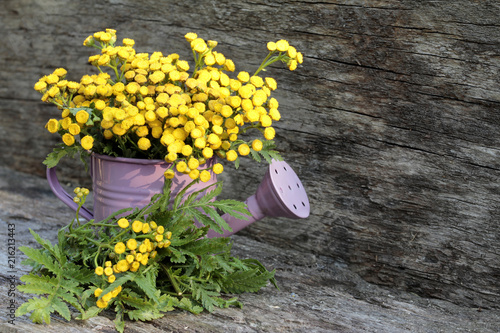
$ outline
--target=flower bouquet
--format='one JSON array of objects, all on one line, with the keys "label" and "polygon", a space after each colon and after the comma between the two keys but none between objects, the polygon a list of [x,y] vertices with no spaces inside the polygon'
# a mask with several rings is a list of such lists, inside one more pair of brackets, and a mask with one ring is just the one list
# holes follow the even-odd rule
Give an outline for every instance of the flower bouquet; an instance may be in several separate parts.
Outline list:
[{"label": "flower bouquet", "polygon": [[[176,54],[135,53],[133,40],[124,38],[121,46],[116,45],[116,30],[109,29],[89,36],[84,42],[85,46],[100,49],[100,54],[89,57],[89,62],[99,70],[98,74],[83,76],[79,82],[66,80],[67,70],[59,68],[35,83],[35,89],[43,94],[42,101],[55,104],[61,111],[61,119],[50,119],[46,125],[47,131],[61,135],[62,143],[49,154],[44,162],[51,169],[65,156],[73,157],[78,153],[82,158],[91,153],[116,157],[163,160],[169,164],[162,193],[155,194],[145,207],[125,208],[117,211],[100,221],[93,220],[80,225],[79,213],[89,193],[87,189],[75,188],[76,215],[72,222],[58,231],[58,243],[54,245],[32,232],[41,249],[25,247],[20,248],[28,258],[24,263],[33,267],[32,272],[20,278],[25,284],[18,287],[22,292],[40,295],[19,306],[16,316],[28,314],[35,323],[50,323],[50,314],[56,312],[69,321],[72,317],[71,310],[80,312],[76,319],[88,319],[105,311],[114,313],[116,330],[123,332],[126,319],[146,321],[159,318],[169,311],[181,309],[196,313],[211,311],[216,307],[243,306],[233,294],[258,291],[270,282],[276,286],[274,275],[255,259],[239,259],[230,255],[231,243],[228,238],[206,238],[210,230],[219,233],[229,228],[219,211],[242,220],[249,214],[245,204],[232,200],[215,200],[222,188],[219,182],[215,187],[187,192],[197,183],[210,181],[210,172],[218,174],[224,170],[220,163],[204,163],[214,156],[239,165],[240,156],[250,156],[259,162],[263,159],[269,162],[280,157],[275,148],[273,123],[280,119],[277,100],[270,95],[278,87],[274,78],[257,76],[270,64],[281,60],[293,71],[302,61],[302,54],[284,40],[267,43],[269,53],[253,75],[241,70],[234,79],[226,73],[235,71],[234,62],[215,50],[217,42],[203,40],[193,33],[185,34],[194,55],[194,69]],[[171,186],[176,173],[188,174],[193,181],[173,197]]]},{"label": "flower bouquet", "polygon": [[[192,32],[185,35],[194,55],[194,67],[190,73],[191,65],[176,54],[164,55],[160,52],[149,53],[137,53],[134,48],[135,40],[124,38],[121,46],[116,45],[116,30],[108,29],[89,36],[82,44],[100,50],[100,54],[90,56],[89,62],[99,70],[98,74],[83,76],[79,82],[66,80],[67,70],[58,67],[52,74],[42,77],[33,88],[43,94],[42,101],[55,104],[62,111],[60,119],[52,118],[46,124],[47,131],[60,134],[63,143],[49,154],[44,162],[49,167],[55,166],[63,156],[85,155],[91,152],[110,156],[164,160],[172,165],[165,173],[165,178],[174,178],[175,170],[205,182],[210,179],[209,170],[200,170],[206,159],[216,156],[239,165],[239,157],[251,155],[259,163],[262,157],[269,162],[274,158],[281,159],[274,145],[275,130],[272,123],[281,120],[277,100],[270,95],[278,87],[274,78],[258,76],[273,62],[282,61],[293,71],[302,61],[304,56],[285,40],[267,43],[268,55],[253,75],[241,70],[234,79],[226,73],[236,71],[234,62],[215,50],[218,42],[210,40],[205,41]],[[210,168],[216,174],[223,172],[223,166],[219,162]]]}]

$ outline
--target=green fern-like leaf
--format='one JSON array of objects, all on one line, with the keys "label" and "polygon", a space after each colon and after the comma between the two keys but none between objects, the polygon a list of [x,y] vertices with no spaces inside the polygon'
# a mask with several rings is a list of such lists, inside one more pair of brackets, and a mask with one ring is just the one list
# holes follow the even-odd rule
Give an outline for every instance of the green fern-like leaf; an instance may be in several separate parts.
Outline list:
[{"label": "green fern-like leaf", "polygon": [[259,268],[255,268],[247,271],[238,271],[227,275],[223,281],[221,286],[224,291],[228,293],[233,293],[238,294],[246,292],[256,292],[267,285],[267,282],[274,277],[274,272],[262,272]]},{"label": "green fern-like leaf", "polygon": [[54,294],[58,285],[58,279],[54,277],[44,276],[40,276],[36,275],[32,274],[21,276],[20,280],[26,284],[17,286],[17,289],[25,293],[41,295],[44,294]]},{"label": "green fern-like leaf", "polygon": [[136,275],[134,281],[141,290],[151,299],[156,303],[160,302],[158,298],[160,293],[155,284],[152,283],[151,279],[146,277],[142,275]]},{"label": "green fern-like leaf", "polygon": [[43,266],[54,274],[58,275],[62,273],[60,266],[56,264],[50,254],[45,251],[39,249],[35,249],[23,246],[19,248],[26,256],[38,264]]},{"label": "green fern-like leaf", "polygon": [[50,305],[50,300],[44,296],[39,298],[34,298],[29,300],[21,305],[16,311],[16,316],[18,317],[26,314],[31,312],[30,319],[35,323],[40,323],[38,324],[45,323],[50,324],[50,315],[54,310]]},{"label": "green fern-like leaf", "polygon": [[82,320],[86,320],[90,318],[92,318],[98,315],[103,309],[100,308],[96,306],[91,306],[80,315],[77,318],[77,319]]},{"label": "green fern-like leaf", "polygon": [[203,307],[197,305],[193,305],[193,304],[189,298],[183,297],[180,301],[177,306],[180,308],[195,314],[197,314],[201,313],[204,309]]},{"label": "green fern-like leaf", "polygon": [[191,284],[192,291],[192,295],[193,299],[199,301],[206,310],[210,312],[213,312],[215,306],[218,306],[219,304],[216,299],[221,295],[218,291],[214,290],[214,286],[210,284],[200,284],[193,281]]},{"label": "green fern-like leaf", "polygon": [[148,321],[156,319],[161,318],[165,315],[162,313],[157,309],[153,306],[150,307],[141,307],[141,309],[127,311],[127,314],[130,320],[141,321]]}]

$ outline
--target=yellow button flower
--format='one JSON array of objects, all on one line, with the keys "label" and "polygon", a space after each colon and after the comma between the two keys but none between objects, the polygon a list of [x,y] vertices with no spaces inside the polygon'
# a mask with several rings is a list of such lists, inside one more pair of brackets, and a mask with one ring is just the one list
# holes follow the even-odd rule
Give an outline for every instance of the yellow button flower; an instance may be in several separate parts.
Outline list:
[{"label": "yellow button flower", "polygon": [[252,145],[252,149],[256,151],[261,151],[263,147],[263,144],[261,140],[255,139],[254,141],[253,139]]},{"label": "yellow button flower", "polygon": [[111,267],[106,267],[104,270],[104,274],[107,276],[109,276],[113,274],[113,268]]},{"label": "yellow button flower", "polygon": [[158,226],[157,229],[157,233],[159,234],[163,234],[164,232],[164,227],[162,226]]},{"label": "yellow button flower", "polygon": [[83,124],[84,124],[88,121],[89,117],[89,113],[83,110],[81,110],[77,112],[75,116],[77,122]]},{"label": "yellow button flower", "polygon": [[[211,179],[211,175],[209,171],[205,170],[204,170],[200,173],[199,177],[202,182],[207,182]],[[158,242],[162,240],[164,236],[160,235],[155,236],[157,237],[156,239]],[[159,240],[158,237],[161,236],[161,237]]]},{"label": "yellow button flower", "polygon": [[71,135],[77,135],[79,134],[81,129],[79,125],[75,123],[73,123],[69,125],[68,130]]},{"label": "yellow button flower", "polygon": [[125,252],[126,248],[125,244],[122,242],[120,242],[116,244],[114,248],[115,253],[120,254]]},{"label": "yellow button flower", "polygon": [[194,169],[190,171],[188,175],[189,175],[190,178],[194,180],[197,179],[198,179],[200,173],[198,169]]},{"label": "yellow button flower", "polygon": [[190,32],[186,34],[185,37],[188,42],[192,42],[194,40],[198,37],[196,33]]},{"label": "yellow button flower", "polygon": [[175,172],[171,169],[169,169],[164,172],[164,177],[167,179],[173,179],[175,176]]},{"label": "yellow button flower", "polygon": [[93,147],[94,138],[88,135],[85,135],[81,140],[81,146],[86,150],[91,150]]},{"label": "yellow button flower", "polygon": [[234,150],[230,150],[226,152],[226,159],[229,161],[234,161],[236,160],[238,156],[236,151]]},{"label": "yellow button flower", "polygon": [[50,133],[56,133],[59,129],[59,122],[55,119],[50,119],[45,126]]},{"label": "yellow button flower", "polygon": [[47,86],[47,84],[46,83],[42,81],[38,81],[35,85],[34,88],[36,91],[41,92],[45,90]]},{"label": "yellow button flower", "polygon": [[146,233],[150,232],[151,229],[148,223],[144,223],[142,227],[142,233],[146,234]]},{"label": "yellow button flower", "polygon": [[96,303],[97,307],[102,308],[106,308],[108,306],[108,302],[106,302],[101,299],[98,299]]},{"label": "yellow button flower", "polygon": [[203,147],[202,153],[203,157],[207,159],[208,159],[212,157],[213,157],[213,149],[209,147],[205,147],[204,149]]},{"label": "yellow button flower", "polygon": [[142,150],[147,150],[151,147],[151,143],[149,139],[143,137],[139,139],[137,145],[138,143],[138,147]]},{"label": "yellow button flower", "polygon": [[[147,252],[148,247],[147,244],[143,243],[139,246],[139,251],[140,253],[144,253]],[[137,258],[136,256],[136,260],[138,260]]]},{"label": "yellow button flower", "polygon": [[267,127],[264,131],[264,137],[268,140],[272,140],[275,136],[275,131],[273,127]]},{"label": "yellow button flower", "polygon": [[245,71],[241,71],[237,76],[238,80],[242,82],[248,82],[250,80],[250,76],[248,72]]},{"label": "yellow button flower", "polygon": [[267,87],[272,90],[276,90],[277,88],[277,83],[275,79],[273,78],[267,77],[264,79]]},{"label": "yellow button flower", "polygon": [[177,163],[176,168],[178,172],[183,173],[187,170],[187,163],[183,161],[181,161]]},{"label": "yellow button flower", "polygon": [[130,269],[128,269],[132,272],[136,272],[139,268],[140,266],[140,262],[136,261],[134,261],[131,265]]},{"label": "yellow button flower", "polygon": [[249,154],[250,153],[250,149],[248,145],[246,144],[240,144],[238,147],[238,153],[243,156],[245,156]]},{"label": "yellow button flower", "polygon": [[126,261],[130,264],[135,260],[135,256],[131,254],[130,254],[126,256]]},{"label": "yellow button flower", "polygon": [[122,42],[124,46],[130,46],[130,47],[134,46],[135,42],[133,39],[128,38],[124,38]]},{"label": "yellow button flower", "polygon": [[288,41],[284,40],[280,40],[276,42],[276,50],[278,50],[280,52],[286,52],[288,50],[289,46],[289,45]]},{"label": "yellow button flower", "polygon": [[235,66],[234,62],[230,59],[228,59],[226,58],[223,69],[230,72],[234,72],[235,70]]},{"label": "yellow button flower", "polygon": [[121,272],[126,272],[129,268],[129,263],[124,258],[117,263],[117,269]]},{"label": "yellow button flower", "polygon": [[62,137],[63,142],[68,146],[70,146],[74,144],[75,140],[74,136],[68,133],[65,133]]},{"label": "yellow button flower", "polygon": [[99,297],[102,293],[103,290],[100,288],[96,288],[94,292],[94,296],[97,297]]},{"label": "yellow button flower", "polygon": [[137,243],[136,239],[135,239],[132,238],[127,241],[127,245],[126,245],[129,250],[135,250],[137,247]]},{"label": "yellow button flower", "polygon": [[268,127],[272,125],[272,120],[270,116],[268,115],[261,115],[260,118],[260,122],[263,127]]},{"label": "yellow button flower", "polygon": [[104,273],[104,268],[102,266],[98,266],[97,268],[96,266],[95,273],[95,274],[100,276],[101,275]]}]

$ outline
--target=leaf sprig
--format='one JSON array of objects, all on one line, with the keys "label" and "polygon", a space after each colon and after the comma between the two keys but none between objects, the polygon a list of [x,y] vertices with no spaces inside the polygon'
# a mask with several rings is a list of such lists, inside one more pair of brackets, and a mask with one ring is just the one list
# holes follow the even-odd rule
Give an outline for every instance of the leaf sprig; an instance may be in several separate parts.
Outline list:
[{"label": "leaf sprig", "polygon": [[[228,238],[206,238],[207,232],[211,229],[219,233],[231,229],[219,214],[219,210],[242,219],[249,214],[244,203],[231,200],[214,200],[222,188],[221,182],[187,196],[183,190],[170,205],[170,182],[166,181],[164,193],[154,196],[146,207],[118,211],[102,221],[97,222],[93,220],[78,226],[68,225],[58,230],[58,243],[53,245],[30,229],[33,236],[41,248],[20,247],[21,251],[29,258],[22,263],[32,266],[32,271],[20,279],[26,284],[17,287],[24,293],[39,295],[21,305],[16,312],[17,317],[28,314],[33,322],[50,324],[51,313],[57,313],[67,320],[71,320],[71,307],[80,313],[77,319],[84,320],[98,315],[103,311],[114,312],[116,330],[123,333],[126,319],[146,321],[161,318],[168,312],[179,309],[196,313],[232,306],[243,307],[238,298],[230,295],[258,291],[270,282],[277,287],[273,271],[269,271],[256,259],[240,259],[230,255],[232,243]],[[135,271],[131,269],[121,271],[114,265],[112,282],[107,274],[97,273],[102,263],[117,262],[130,255],[139,253],[139,249],[123,253],[115,245],[133,238],[135,242],[144,243],[148,237],[158,235],[161,227],[170,238],[161,249],[156,241],[153,253]],[[124,219],[131,221],[141,221],[142,225],[155,226],[155,232],[135,232],[132,225],[124,224]],[[196,181],[186,187],[186,191]]]}]

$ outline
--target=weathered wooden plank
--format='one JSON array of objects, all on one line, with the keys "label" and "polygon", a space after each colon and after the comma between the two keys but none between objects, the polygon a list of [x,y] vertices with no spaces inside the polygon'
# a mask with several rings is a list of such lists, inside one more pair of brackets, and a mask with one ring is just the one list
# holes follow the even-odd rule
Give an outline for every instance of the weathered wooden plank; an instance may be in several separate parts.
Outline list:
[{"label": "weathered wooden plank", "polygon": [[[319,333],[342,332],[454,332],[461,331],[491,333],[498,332],[497,310],[482,310],[458,306],[450,302],[423,298],[411,293],[392,290],[367,283],[345,265],[327,256],[307,253],[302,250],[288,250],[235,234],[232,254],[241,258],[256,258],[270,269],[276,269],[276,276],[280,289],[269,286],[259,292],[239,295],[244,304],[243,308],[218,309],[213,312],[196,315],[183,311],[174,311],[166,314],[163,318],[147,322],[127,322],[125,332],[202,332],[308,332]],[[73,213],[60,202],[50,191],[45,179],[0,166],[0,226],[5,232],[0,233],[0,243],[4,244],[14,238],[16,247],[38,245],[27,230],[30,228],[53,243],[57,242],[57,230],[73,218]],[[19,263],[26,257],[18,250],[14,262],[8,260],[7,250],[0,253],[0,302],[4,305],[0,313],[0,332],[15,333],[35,332],[39,333],[62,332],[74,333],[93,332],[115,332],[111,314],[107,314],[82,321],[74,319],[69,322],[56,315],[52,316],[50,325],[37,325],[32,323],[27,315],[12,319],[8,306],[13,302],[14,309],[31,297],[16,290],[15,286],[21,284],[19,277],[28,272],[28,267]],[[7,233],[10,224],[15,230],[13,236]],[[79,314],[74,309],[73,317]]]},{"label": "weathered wooden plank", "polygon": [[[234,60],[238,70],[253,70],[264,55],[263,43],[283,37],[305,53],[305,63],[295,72],[289,72],[275,65],[268,73],[279,81],[277,94],[283,119],[277,126],[282,153],[300,176],[309,194],[312,208],[311,217],[304,221],[266,218],[244,231],[244,235],[285,248],[330,256],[346,263],[366,280],[472,306],[497,307],[500,299],[500,234],[495,217],[500,210],[499,163],[500,86],[498,82],[500,63],[500,4],[496,1],[363,1],[198,1],[166,2],[120,0],[109,2],[94,0],[90,2],[7,0],[2,3],[0,34],[0,107],[2,116],[0,152],[3,165],[38,174],[44,173],[41,162],[56,140],[43,129],[43,123],[55,113],[54,109],[41,103],[31,87],[39,77],[57,67],[66,67],[76,79],[90,69],[85,60],[91,53],[79,44],[91,32],[110,27],[116,28],[120,36],[136,38],[139,50],[176,52],[186,59],[191,59],[182,35],[192,30],[207,38],[219,40],[219,50]],[[244,162],[239,172],[229,171],[222,178],[227,183],[223,196],[244,199],[253,193],[266,167]],[[81,175],[78,163],[68,163],[61,167],[62,175],[68,179]]]}]

